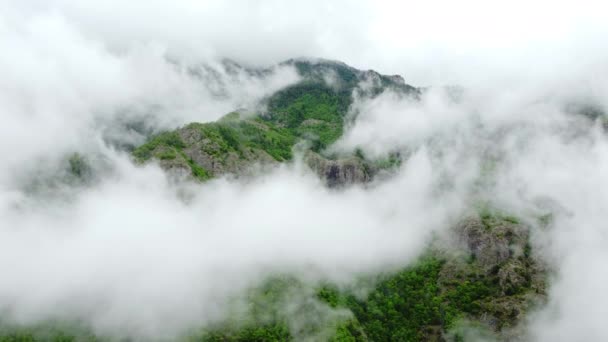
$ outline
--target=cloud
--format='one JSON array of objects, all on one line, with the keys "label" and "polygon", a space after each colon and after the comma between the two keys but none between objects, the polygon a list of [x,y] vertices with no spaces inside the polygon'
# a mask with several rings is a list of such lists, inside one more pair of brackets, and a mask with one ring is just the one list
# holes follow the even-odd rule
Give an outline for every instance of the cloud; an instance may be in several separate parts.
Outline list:
[{"label": "cloud", "polygon": [[[152,336],[162,332],[174,332],[221,317],[221,307],[229,298],[257,282],[266,274],[295,272],[317,280],[330,279],[343,283],[356,274],[398,266],[414,258],[421,250],[433,231],[446,227],[450,217],[458,214],[461,208],[456,191],[437,198],[435,191],[437,178],[426,153],[422,151],[413,156],[409,164],[392,182],[378,185],[368,190],[355,188],[341,192],[326,190],[311,173],[287,166],[251,183],[231,182],[221,179],[202,185],[188,184],[189,201],[185,204],[161,171],[154,166],[136,168],[122,155],[115,156],[116,174],[99,185],[81,192],[73,199],[42,204],[34,199],[6,200],[1,213],[4,224],[0,241],[6,278],[0,286],[0,303],[18,318],[30,320],[57,314],[57,307],[65,308],[64,317],[89,317],[95,327],[104,331],[130,331],[139,336]],[[11,267],[17,259],[20,267]]]},{"label": "cloud", "polygon": [[559,130],[553,133],[541,133],[512,151],[519,155],[511,161],[512,166],[498,177],[502,179],[499,191],[509,193],[505,188],[510,188],[512,199],[518,199],[518,206],[528,205],[532,209],[531,203],[549,199],[558,205],[550,231],[537,231],[537,243],[543,256],[549,260],[555,271],[550,283],[548,305],[531,317],[531,340],[545,341],[579,339],[606,339],[606,333],[597,318],[606,312],[607,299],[602,289],[607,274],[600,265],[607,261],[605,231],[606,196],[604,175],[608,162],[607,155],[608,141],[599,126],[589,127],[585,134],[574,134],[577,123],[567,119],[562,119]]},{"label": "cloud", "polygon": [[500,5],[492,5],[480,0],[468,0],[455,3],[434,0],[423,2],[384,0],[379,2],[359,1],[335,1],[330,4],[316,0],[288,5],[276,0],[244,1],[197,1],[181,0],[169,2],[162,0],[129,2],[60,0],[44,1],[7,1],[5,13],[10,14],[10,21],[21,21],[30,17],[53,13],[61,16],[87,38],[100,42],[115,52],[129,51],[134,45],[161,45],[169,54],[196,61],[218,57],[228,57],[247,64],[267,65],[289,58],[304,56],[338,59],[361,68],[376,68],[387,74],[403,74],[408,83],[424,85],[457,83],[467,85],[482,83],[498,76],[528,80],[570,73],[572,68],[595,67],[602,64],[607,51],[602,42],[608,31],[601,4],[593,0],[573,1],[537,1],[533,4],[519,0]]}]

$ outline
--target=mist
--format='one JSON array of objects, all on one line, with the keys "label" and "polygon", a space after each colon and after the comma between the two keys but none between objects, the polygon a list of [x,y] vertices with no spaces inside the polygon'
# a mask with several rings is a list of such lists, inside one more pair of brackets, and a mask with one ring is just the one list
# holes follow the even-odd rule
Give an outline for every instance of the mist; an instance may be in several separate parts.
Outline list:
[{"label": "mist", "polygon": [[[440,88],[430,90],[421,102],[414,103],[400,99],[396,94],[386,93],[372,100],[359,100],[353,105],[354,119],[349,130],[333,147],[337,150],[362,149],[367,155],[380,156],[393,152],[426,149],[447,162],[439,168],[451,179],[460,179],[461,161],[469,159],[480,161],[490,159],[494,162],[490,178],[482,187],[466,193],[468,199],[488,201],[523,218],[533,226],[532,241],[539,256],[547,262],[551,270],[547,307],[537,308],[524,324],[528,330],[527,340],[546,341],[583,339],[600,340],[607,337],[598,320],[606,312],[603,290],[605,274],[601,265],[605,259],[605,222],[606,202],[604,190],[608,143],[603,116],[596,119],[566,110],[567,104],[578,99],[578,90],[564,91],[562,85],[543,80],[541,85],[527,86],[506,93],[499,89],[469,89],[455,102],[450,89]],[[551,215],[551,226],[544,229],[537,219],[546,214]],[[590,88],[603,89],[606,85],[595,83]],[[604,111],[606,105],[598,104]]]},{"label": "mist", "polygon": [[[519,1],[497,10],[482,2],[470,1],[459,5],[353,1],[326,4],[316,1],[289,5],[275,1],[137,2],[58,1],[4,1],[0,3],[0,151],[3,158],[0,173],[0,313],[25,325],[54,318],[83,320],[101,334],[121,333],[142,340],[169,338],[195,327],[220,321],[228,315],[227,303],[271,275],[289,273],[314,284],[326,281],[349,284],[360,275],[394,270],[414,262],[435,235],[444,233],[479,201],[490,201],[532,224],[532,242],[552,271],[547,302],[524,321],[528,341],[608,340],[601,321],[608,312],[608,297],[603,290],[607,275],[608,147],[603,116],[592,118],[572,112],[572,104],[589,103],[606,112],[608,105],[608,50],[602,40],[608,32],[601,6],[586,1],[529,5]],[[127,152],[152,134],[194,122],[209,122],[241,107],[256,112],[261,99],[299,80],[296,70],[277,62],[303,56],[339,59],[358,68],[403,75],[407,84],[427,87],[419,102],[388,91],[373,99],[354,92],[344,136],[327,150],[347,154],[358,149],[372,159],[398,152],[407,158],[394,174],[369,184],[329,190],[297,155],[294,161],[248,178],[218,178],[202,184],[169,177],[157,164],[137,165]],[[86,185],[57,181],[67,157],[74,152],[87,156],[96,177]],[[263,75],[229,67],[226,58],[248,67],[267,67]],[[490,175],[484,174],[482,165],[489,157],[497,163]],[[540,228],[537,217],[551,214],[550,227]]]}]

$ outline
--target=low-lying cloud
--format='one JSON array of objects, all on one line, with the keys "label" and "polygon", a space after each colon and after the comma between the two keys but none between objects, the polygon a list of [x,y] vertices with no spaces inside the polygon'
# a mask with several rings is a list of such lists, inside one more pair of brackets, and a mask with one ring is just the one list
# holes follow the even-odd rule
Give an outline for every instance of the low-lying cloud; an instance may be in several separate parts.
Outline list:
[{"label": "low-lying cloud", "polygon": [[20,320],[43,319],[58,313],[67,317],[85,317],[103,331],[128,331],[147,336],[187,328],[220,317],[228,299],[270,274],[295,273],[313,281],[327,279],[343,283],[356,275],[402,265],[416,257],[433,232],[447,226],[462,210],[458,191],[450,191],[439,197],[436,192],[438,178],[427,153],[422,151],[414,155],[400,173],[389,183],[376,185],[367,190],[358,187],[338,192],[325,189],[317,178],[296,166],[286,166],[254,181],[244,183],[219,179],[202,185],[190,184],[180,192],[156,166],[137,168],[123,155],[113,156],[116,169],[111,177],[65,201],[40,202],[34,198],[6,199],[2,208],[4,227],[1,233],[2,266],[6,277],[0,286],[0,304]]}]

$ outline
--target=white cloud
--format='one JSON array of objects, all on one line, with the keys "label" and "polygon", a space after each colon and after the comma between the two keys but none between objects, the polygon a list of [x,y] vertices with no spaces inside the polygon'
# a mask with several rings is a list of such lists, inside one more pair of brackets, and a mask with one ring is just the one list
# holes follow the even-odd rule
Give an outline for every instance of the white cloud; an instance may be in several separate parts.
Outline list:
[{"label": "white cloud", "polygon": [[[339,282],[347,281],[356,274],[400,266],[412,260],[421,250],[432,232],[443,228],[462,208],[458,191],[451,191],[438,198],[436,192],[438,177],[425,152],[420,151],[393,181],[365,190],[358,187],[341,192],[326,190],[312,174],[290,167],[282,168],[252,183],[229,182],[221,179],[197,186],[190,183],[187,189],[192,197],[186,205],[177,195],[176,190],[156,166],[138,169],[122,156],[115,156],[118,169],[114,176],[95,187],[84,191],[71,200],[47,203],[6,200],[1,213],[5,227],[1,232],[2,268],[6,270],[0,289],[0,305],[12,307],[15,317],[29,321],[58,313],[57,308],[62,306],[61,315],[86,317],[101,331],[128,331],[138,336],[154,336],[162,332],[171,333],[220,317],[227,300],[270,273],[295,272],[316,279],[332,279]],[[17,261],[20,267],[11,267]]]}]

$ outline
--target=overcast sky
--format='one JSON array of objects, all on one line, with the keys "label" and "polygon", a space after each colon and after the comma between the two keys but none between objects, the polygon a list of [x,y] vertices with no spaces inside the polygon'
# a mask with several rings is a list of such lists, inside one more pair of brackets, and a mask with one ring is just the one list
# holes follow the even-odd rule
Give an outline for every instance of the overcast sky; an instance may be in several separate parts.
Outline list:
[{"label": "overcast sky", "polygon": [[246,63],[267,64],[297,56],[322,57],[341,60],[364,69],[373,68],[385,73],[402,73],[410,83],[425,85],[440,83],[466,83],[480,81],[496,74],[501,76],[555,72],[562,68],[582,68],[602,61],[607,55],[603,40],[608,34],[604,4],[594,0],[492,2],[479,0],[447,1],[432,0],[428,1],[289,1],[258,0],[248,1],[223,1],[217,0],[195,1],[180,0],[174,1],[81,1],[77,0],[19,1],[3,0],[2,23],[5,29],[23,26],[47,16],[62,21],[85,39],[93,40],[117,54],[141,45],[153,44],[183,58],[197,60],[211,56],[228,57]]}]

